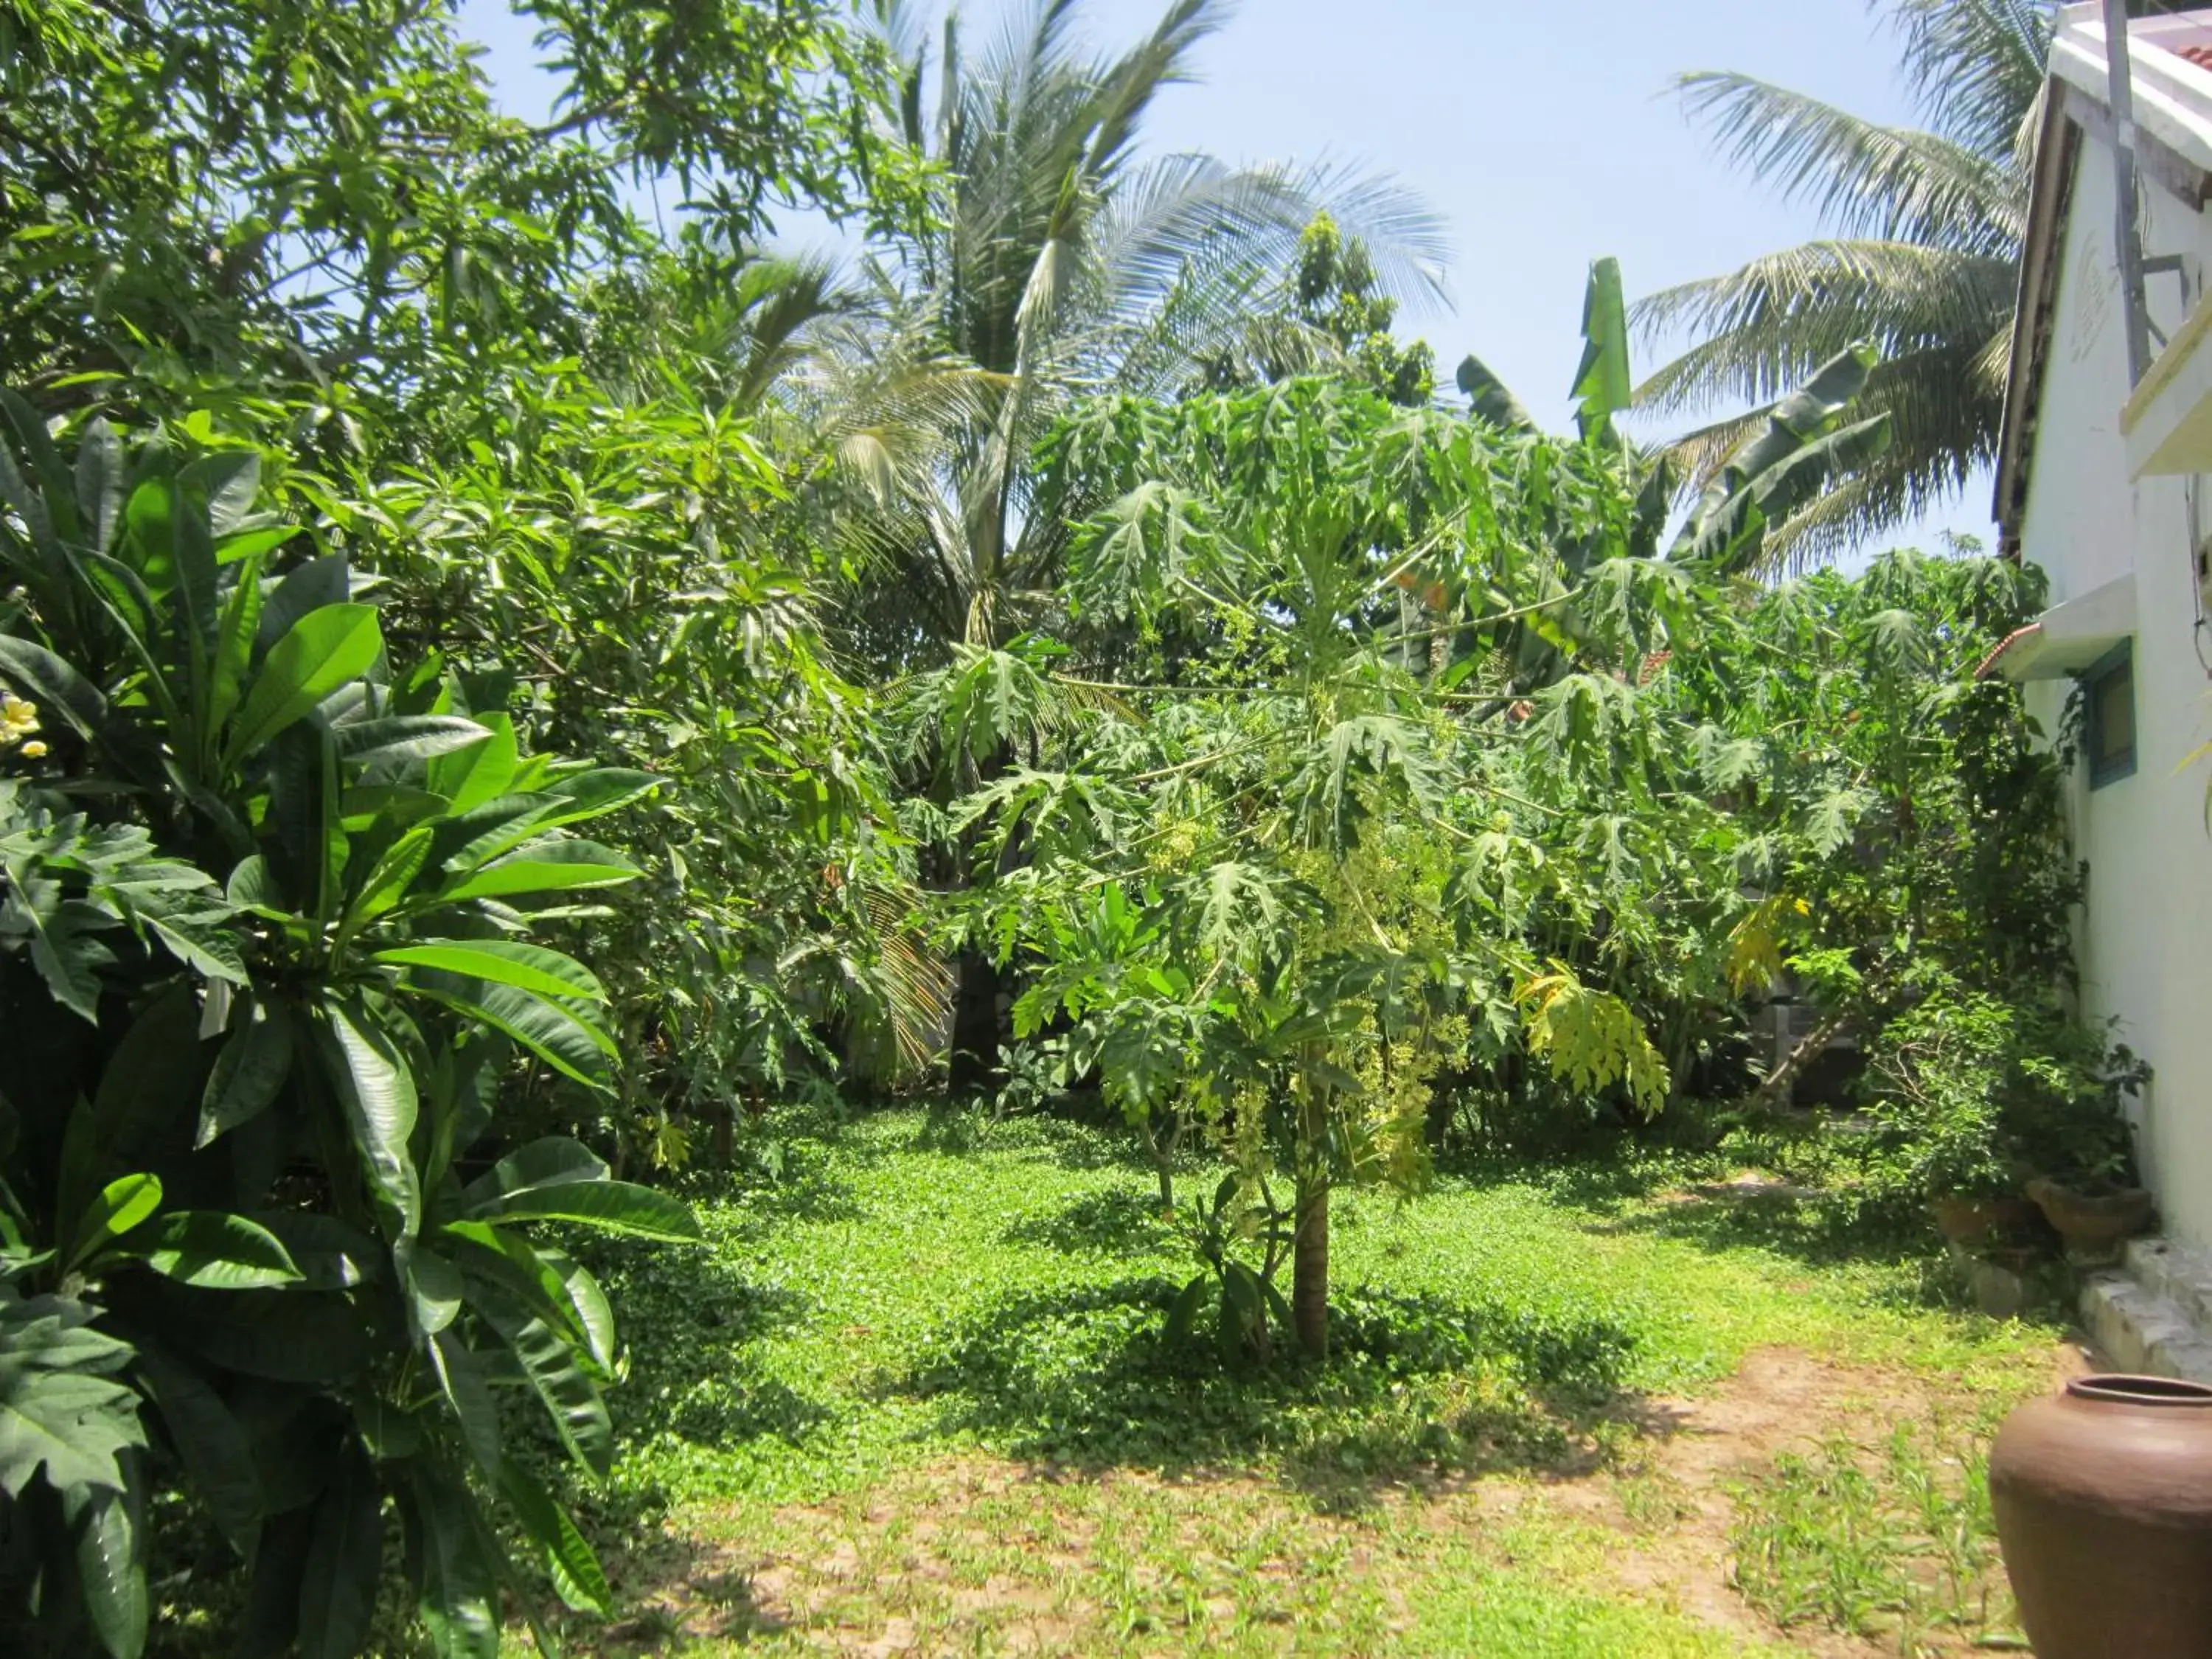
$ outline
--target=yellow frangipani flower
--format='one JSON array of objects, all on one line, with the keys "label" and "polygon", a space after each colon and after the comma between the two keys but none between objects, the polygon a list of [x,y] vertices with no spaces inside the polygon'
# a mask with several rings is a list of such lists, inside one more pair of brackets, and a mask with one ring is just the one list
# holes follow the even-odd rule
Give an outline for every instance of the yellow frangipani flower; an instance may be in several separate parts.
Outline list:
[{"label": "yellow frangipani flower", "polygon": [[36,739],[21,744],[19,753],[27,759],[36,760],[45,757],[48,752],[48,747],[45,742]]}]

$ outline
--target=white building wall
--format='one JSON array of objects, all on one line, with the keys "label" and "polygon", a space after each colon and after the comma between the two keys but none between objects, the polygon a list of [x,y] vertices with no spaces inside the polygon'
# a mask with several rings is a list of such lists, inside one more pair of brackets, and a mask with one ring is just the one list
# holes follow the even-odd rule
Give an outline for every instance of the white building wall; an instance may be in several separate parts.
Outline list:
[{"label": "white building wall", "polygon": [[[2157,477],[2130,484],[2118,422],[2129,390],[2115,246],[2112,155],[2094,137],[2082,142],[2044,374],[2027,507],[2021,520],[2022,556],[2048,572],[2054,605],[2134,571],[2137,598],[2133,666],[2137,763],[2135,774],[2093,791],[2078,761],[2068,792],[2077,853],[2088,863],[2088,901],[2079,930],[2083,1014],[2118,1020],[2118,1036],[2155,1069],[2139,1115],[2139,1146],[2169,1235],[2212,1247],[2212,839],[2206,828],[2206,769],[2185,758],[2212,734],[2208,675],[2197,659],[2187,480]],[[2205,257],[2212,249],[2203,220],[2176,198],[2152,187],[2143,232],[2147,253],[2188,256],[2191,297],[2202,292]],[[2170,335],[2186,313],[2180,286],[2171,275],[2149,282],[2152,318]],[[2073,681],[2032,684],[2030,708],[2055,736]],[[2203,522],[2212,529],[2212,478],[2203,480]]]}]

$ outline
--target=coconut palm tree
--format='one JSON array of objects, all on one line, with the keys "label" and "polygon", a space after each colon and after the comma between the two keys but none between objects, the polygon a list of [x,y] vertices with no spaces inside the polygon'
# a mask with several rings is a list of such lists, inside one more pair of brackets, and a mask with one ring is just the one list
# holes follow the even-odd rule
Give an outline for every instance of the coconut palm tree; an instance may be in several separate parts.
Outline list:
[{"label": "coconut palm tree", "polygon": [[1068,516],[1038,501],[1033,456],[1038,441],[1076,398],[1111,390],[1170,392],[1188,383],[1197,365],[1244,325],[1260,295],[1293,266],[1301,232],[1323,208],[1368,248],[1385,289],[1438,284],[1443,249],[1435,222],[1399,188],[1340,169],[1233,165],[1202,154],[1139,155],[1144,122],[1161,89],[1191,78],[1194,51],[1226,20],[1225,0],[1173,0],[1152,32],[1123,53],[1099,55],[1081,43],[1082,0],[1030,0],[971,56],[955,15],[945,20],[933,70],[919,16],[899,0],[877,0],[876,20],[904,67],[905,137],[939,167],[947,185],[938,222],[878,257],[878,276],[896,315],[857,342],[877,375],[910,386],[885,361],[884,341],[975,370],[965,399],[936,401],[939,420],[862,425],[842,445],[866,487],[860,511],[841,515],[867,577],[860,597],[878,625],[865,631],[897,662],[940,662],[951,644],[994,647],[1033,625],[1048,611]]},{"label": "coconut palm tree", "polygon": [[1711,125],[1722,154],[1794,199],[1816,206],[1833,235],[1763,257],[1735,271],[1664,290],[1639,303],[1636,320],[1649,336],[1692,332],[1697,342],[1638,388],[1640,406],[1674,414],[1733,404],[1755,406],[1692,434],[1676,447],[1692,489],[1702,488],[1748,425],[1823,362],[1863,340],[1881,353],[1860,406],[1891,416],[1891,446],[1850,479],[1805,507],[1769,544],[1776,562],[1817,562],[1956,496],[1997,448],[2039,103],[2053,24],[2051,0],[1881,0],[1905,46],[1904,67],[1926,128],[1888,127],[1749,76],[1705,70],[1680,79],[1686,108]]}]

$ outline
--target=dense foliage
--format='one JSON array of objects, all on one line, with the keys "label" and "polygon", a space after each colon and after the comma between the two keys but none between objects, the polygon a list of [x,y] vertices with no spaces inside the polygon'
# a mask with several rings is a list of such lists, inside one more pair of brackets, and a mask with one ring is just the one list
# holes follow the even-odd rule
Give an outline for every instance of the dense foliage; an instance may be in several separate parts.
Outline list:
[{"label": "dense foliage", "polygon": [[617,1364],[610,1309],[589,1273],[531,1234],[541,1219],[682,1240],[696,1231],[680,1203],[617,1182],[585,1146],[557,1137],[484,1153],[502,1071],[515,1051],[581,1086],[605,1087],[614,1052],[600,981],[576,959],[532,939],[591,893],[631,881],[634,864],[568,830],[654,790],[652,776],[520,753],[507,714],[436,662],[398,668],[342,555],[307,556],[293,528],[256,516],[252,457],[127,447],[95,421],[67,464],[27,404],[7,398],[0,567],[15,591],[0,663],[48,737],[18,747],[0,786],[0,1003],[11,1036],[0,1066],[6,1152],[0,1199],[0,1314],[6,1333],[0,1587],[55,1652],[140,1650],[149,1619],[144,1518],[155,1468],[181,1472],[252,1574],[240,1651],[353,1652],[365,1638],[380,1586],[386,1498],[399,1519],[422,1616],[450,1652],[495,1646],[509,1563],[478,1502],[496,1493],[568,1601],[604,1607],[605,1584],[589,1548],[518,1452],[514,1401],[534,1396],[569,1455],[604,1476],[612,1447],[599,1386]]},{"label": "dense foliage", "polygon": [[[523,0],[558,94],[540,125],[499,112],[444,0],[0,0],[0,356],[22,390],[0,398],[0,1607],[41,1651],[141,1650],[151,1553],[204,1519],[238,1567],[239,1653],[359,1651],[393,1565],[440,1653],[480,1655],[546,1605],[518,1553],[572,1609],[605,1611],[607,1585],[572,1511],[611,1468],[605,1385],[624,1373],[609,1297],[546,1229],[562,1224],[681,1242],[690,1212],[638,1176],[735,1160],[740,1128],[789,1098],[944,1085],[1006,1111],[1101,1098],[1150,1154],[1160,1208],[1134,1231],[1192,1259],[1080,1327],[1182,1388],[1204,1323],[1216,1376],[1271,1368],[1285,1399],[1329,1395],[1331,1200],[1365,1182],[1415,1194],[1443,1153],[1522,1152],[1720,1102],[1763,1112],[1836,1031],[1856,1034],[1882,1138],[1867,1174],[1891,1197],[2000,1189],[2031,1170],[2123,1178],[2131,1061],[2069,1019],[2067,918],[2081,891],[2057,809],[2060,761],[1979,660],[2042,600],[2036,575],[1996,561],[1887,556],[1858,578],[1758,582],[1807,525],[1850,520],[1916,465],[1895,330],[1832,328],[1760,384],[1770,404],[1708,442],[1678,516],[1679,468],[1620,429],[1633,386],[1619,269],[1592,269],[1572,436],[1547,434],[1474,356],[1440,400],[1429,348],[1392,333],[1397,297],[1435,276],[1434,227],[1395,188],[1342,173],[1144,155],[1144,118],[1225,10],[1179,0],[1127,52],[1093,54],[1062,0],[1042,0],[979,52],[894,5]],[[1492,1337],[1441,1304],[1339,1292],[1339,1358],[1421,1384],[1473,1367]],[[850,270],[764,253],[782,205],[819,208],[868,234]],[[1532,1375],[1601,1383],[1620,1355],[1547,1328],[1528,1336]],[[942,1375],[1011,1401],[1026,1379],[975,1331],[936,1356]],[[1753,1053],[1753,1020],[1777,994],[1817,1009],[1814,1033],[1778,1066]],[[629,205],[642,187],[678,198],[652,226]]]}]

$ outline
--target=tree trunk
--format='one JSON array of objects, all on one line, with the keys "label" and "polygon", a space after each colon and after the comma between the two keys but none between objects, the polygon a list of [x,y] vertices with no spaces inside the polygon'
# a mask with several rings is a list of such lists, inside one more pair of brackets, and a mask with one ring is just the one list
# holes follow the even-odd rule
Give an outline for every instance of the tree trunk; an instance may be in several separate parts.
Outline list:
[{"label": "tree trunk", "polygon": [[1154,1160],[1163,1211],[1171,1212],[1175,1207],[1173,1158],[1180,1140],[1183,1125],[1181,1115],[1170,1109],[1168,1113],[1168,1125],[1164,1130],[1159,1127],[1158,1112],[1146,1122],[1146,1139]]},{"label": "tree trunk", "polygon": [[948,1081],[951,1093],[957,1097],[993,1091],[1000,1080],[1001,1049],[998,999],[1001,979],[994,963],[982,953],[962,952],[957,960],[957,981]]},{"label": "tree trunk", "polygon": [[1328,1356],[1328,1310],[1329,1249],[1328,1224],[1329,1179],[1325,1170],[1311,1164],[1299,1174],[1295,1205],[1291,1310],[1296,1334],[1301,1351],[1310,1358],[1324,1361]]},{"label": "tree trunk", "polygon": [[1752,1097],[1753,1105],[1770,1109],[1786,1102],[1797,1078],[1824,1051],[1832,1039],[1850,1022],[1849,1012],[1828,1014],[1795,1048],[1790,1055],[1762,1084]]}]

